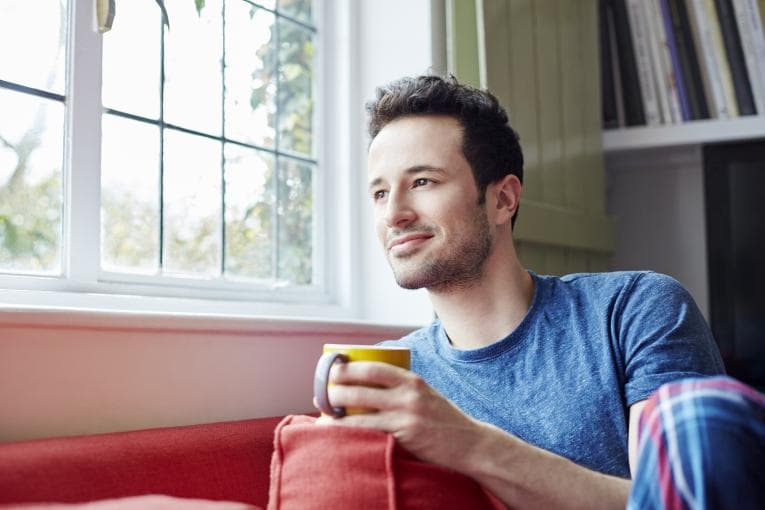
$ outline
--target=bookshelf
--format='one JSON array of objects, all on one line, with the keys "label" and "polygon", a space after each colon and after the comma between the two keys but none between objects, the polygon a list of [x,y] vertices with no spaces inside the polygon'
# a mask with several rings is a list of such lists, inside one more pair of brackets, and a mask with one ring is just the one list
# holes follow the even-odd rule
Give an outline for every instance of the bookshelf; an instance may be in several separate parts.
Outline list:
[{"label": "bookshelf", "polygon": [[760,115],[723,119],[711,119],[691,121],[677,124],[654,126],[640,126],[603,130],[603,151],[610,153],[655,148],[696,145],[719,142],[742,141],[759,138],[765,138],[765,115]]},{"label": "bookshelf", "polygon": [[606,153],[625,153],[657,148],[690,148],[710,143],[746,141],[765,137],[765,36],[764,32],[765,0],[599,0],[599,19],[603,108],[603,148]]}]

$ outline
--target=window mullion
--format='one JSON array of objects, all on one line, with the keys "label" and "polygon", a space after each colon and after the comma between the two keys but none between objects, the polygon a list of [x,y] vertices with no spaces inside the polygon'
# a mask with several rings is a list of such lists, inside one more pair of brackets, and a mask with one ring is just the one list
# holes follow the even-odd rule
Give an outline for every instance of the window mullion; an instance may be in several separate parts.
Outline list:
[{"label": "window mullion", "polygon": [[65,273],[72,284],[90,284],[97,282],[100,265],[100,206],[101,112],[101,74],[102,40],[96,29],[94,2],[72,2],[69,54],[69,65],[67,111],[67,145],[68,155],[65,176]]},{"label": "window mullion", "polygon": [[226,260],[227,256],[226,243],[226,174],[226,160],[225,153],[226,145],[225,141],[226,137],[226,63],[226,18],[227,14],[226,5],[226,0],[222,1],[222,47],[221,70],[221,83],[222,87],[221,102],[221,135],[223,139],[220,145],[221,157],[221,189],[220,204],[221,208],[220,217],[221,221],[220,230],[220,275],[226,277]]},{"label": "window mullion", "polygon": [[274,117],[275,136],[274,137],[274,146],[276,150],[276,155],[273,161],[272,184],[273,202],[274,206],[272,210],[272,234],[273,238],[272,251],[272,270],[275,280],[278,282],[281,277],[279,267],[281,257],[279,244],[280,222],[279,212],[281,208],[281,198],[279,194],[281,154],[281,138],[280,133],[281,105],[280,99],[282,96],[280,80],[280,69],[281,59],[280,50],[281,46],[280,37],[280,15],[275,16],[274,31],[274,44],[275,50],[274,57],[275,66],[274,70],[275,74],[276,92],[276,105]]}]

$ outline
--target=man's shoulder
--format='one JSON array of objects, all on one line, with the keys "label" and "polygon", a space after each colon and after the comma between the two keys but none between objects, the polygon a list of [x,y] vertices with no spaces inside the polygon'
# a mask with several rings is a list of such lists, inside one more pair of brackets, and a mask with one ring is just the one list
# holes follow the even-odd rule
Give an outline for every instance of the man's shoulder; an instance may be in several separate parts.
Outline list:
[{"label": "man's shoulder", "polygon": [[540,277],[550,280],[552,285],[559,285],[563,287],[585,291],[595,291],[600,294],[612,292],[632,291],[638,288],[667,288],[674,289],[682,287],[675,279],[667,275],[648,270],[640,271],[619,271],[584,273],[574,273],[561,276],[550,276]]},{"label": "man's shoulder", "polygon": [[596,307],[619,308],[626,303],[638,304],[642,302],[648,303],[657,300],[675,300],[685,302],[691,299],[686,289],[676,280],[670,276],[652,271],[613,271],[615,272],[577,273],[560,276],[537,276],[537,280],[543,288],[543,302],[550,306],[556,303],[566,307],[573,301],[580,305],[589,303]]},{"label": "man's shoulder", "polygon": [[554,277],[565,283],[575,285],[595,285],[610,284],[621,285],[628,284],[652,274],[658,274],[651,271],[610,271],[606,272],[590,272],[572,273],[557,277]]}]

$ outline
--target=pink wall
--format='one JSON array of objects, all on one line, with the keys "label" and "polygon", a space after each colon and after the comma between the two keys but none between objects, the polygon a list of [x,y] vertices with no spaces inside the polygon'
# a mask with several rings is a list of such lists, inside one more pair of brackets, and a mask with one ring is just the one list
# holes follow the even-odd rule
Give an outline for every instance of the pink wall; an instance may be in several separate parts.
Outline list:
[{"label": "pink wall", "polygon": [[409,329],[366,324],[298,321],[128,315],[87,312],[0,312],[0,441],[102,432],[311,412],[311,391],[313,366],[324,342],[345,343],[370,343],[403,335]]}]

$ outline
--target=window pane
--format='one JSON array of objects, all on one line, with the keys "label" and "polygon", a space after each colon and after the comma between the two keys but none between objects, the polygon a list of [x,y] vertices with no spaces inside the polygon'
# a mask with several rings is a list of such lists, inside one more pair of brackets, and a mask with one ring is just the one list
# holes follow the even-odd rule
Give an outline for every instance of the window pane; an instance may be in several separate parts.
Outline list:
[{"label": "window pane", "polygon": [[103,82],[102,99],[105,107],[135,114],[154,119],[159,117],[161,21],[161,12],[156,3],[147,1],[119,2],[112,30],[103,35]]},{"label": "window pane", "polygon": [[312,284],[312,259],[313,185],[312,177],[314,166],[293,160],[281,159],[279,167],[279,192],[278,223],[279,227],[278,278],[299,285]]},{"label": "window pane", "polygon": [[225,149],[226,163],[225,171],[226,181],[226,273],[232,276],[237,276],[268,279],[273,277],[273,215],[274,211],[273,182],[273,155],[228,144]]},{"label": "window pane", "polygon": [[164,136],[164,193],[163,200],[164,222],[163,237],[164,255],[163,268],[165,272],[192,273],[202,276],[220,275],[221,203],[221,147],[219,142],[166,128]]},{"label": "window pane", "polygon": [[287,20],[278,20],[280,37],[278,107],[280,143],[279,150],[292,151],[308,155],[312,155],[312,116],[313,112],[312,81],[313,57],[314,51],[311,32],[300,26]]},{"label": "window pane", "polygon": [[54,92],[64,95],[66,48],[66,28],[67,0],[1,0],[0,7],[0,79]]},{"label": "window pane", "polygon": [[171,29],[165,31],[165,73],[166,77],[164,97],[165,104],[164,117],[166,122],[187,128],[219,136],[221,132],[222,88],[222,15],[221,0],[207,0],[199,16],[192,1],[184,1],[167,3]]},{"label": "window pane", "polygon": [[[276,0],[246,0],[247,2],[263,8],[274,10],[276,6]],[[234,1],[245,3],[245,0],[236,0]]]},{"label": "window pane", "polygon": [[54,273],[60,270],[61,249],[62,179],[64,107],[61,103],[10,91],[0,88],[0,150],[0,270],[23,271]]},{"label": "window pane", "polygon": [[300,20],[304,22],[311,23],[312,10],[311,8],[312,0],[278,0],[278,8],[280,13]]},{"label": "window pane", "polygon": [[146,273],[156,273],[159,263],[159,127],[110,115],[104,115],[102,126],[101,210],[102,232],[102,268],[111,271],[122,271]]},{"label": "window pane", "polygon": [[226,5],[226,74],[225,129],[227,138],[263,146],[273,147],[275,134],[274,125],[276,82],[276,57],[272,39],[275,26],[275,18],[273,14],[240,1],[233,2],[229,1]]}]

